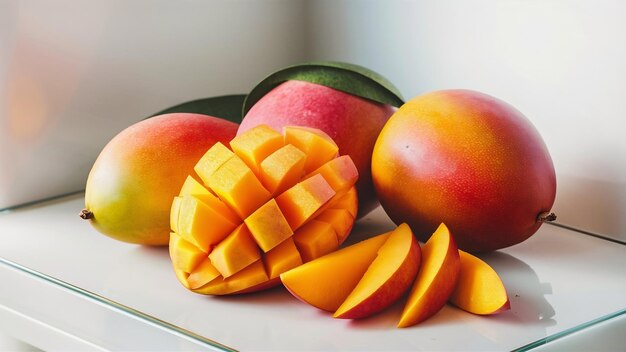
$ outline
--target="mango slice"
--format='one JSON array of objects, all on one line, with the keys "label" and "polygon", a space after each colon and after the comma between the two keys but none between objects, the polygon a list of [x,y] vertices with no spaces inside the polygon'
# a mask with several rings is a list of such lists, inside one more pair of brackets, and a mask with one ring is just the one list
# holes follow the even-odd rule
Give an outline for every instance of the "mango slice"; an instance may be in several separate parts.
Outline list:
[{"label": "mango slice", "polygon": [[269,288],[280,283],[280,275],[305,263],[336,250],[349,234],[354,221],[358,203],[355,185],[358,176],[352,160],[348,156],[337,157],[338,149],[331,138],[319,130],[303,127],[285,127],[282,134],[264,125],[238,136],[230,142],[231,151],[225,144],[216,144],[205,153],[194,168],[194,173],[186,179],[178,196],[173,199],[170,216],[171,229],[170,254],[176,276],[182,285],[196,293],[215,295],[239,294]]},{"label": "mango slice", "polygon": [[389,232],[374,237],[318,258],[303,265],[283,273],[280,277],[284,285],[295,297],[320,309],[332,312],[336,311],[356,286],[370,265],[376,257],[379,250],[385,243],[389,236]]}]

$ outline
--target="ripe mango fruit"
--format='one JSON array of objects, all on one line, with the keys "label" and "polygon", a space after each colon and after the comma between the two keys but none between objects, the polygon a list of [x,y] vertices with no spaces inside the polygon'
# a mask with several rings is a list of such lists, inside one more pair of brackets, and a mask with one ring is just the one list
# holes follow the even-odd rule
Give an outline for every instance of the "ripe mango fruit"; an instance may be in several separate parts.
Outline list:
[{"label": "ripe mango fruit", "polygon": [[103,149],[96,160],[88,176],[85,192],[85,208],[80,214],[83,219],[88,219],[99,232],[118,240],[131,243],[147,245],[168,245],[170,238],[169,216],[172,200],[179,192],[187,176],[192,173],[195,164],[205,151],[217,142],[226,143],[234,137],[239,126],[235,123],[207,115],[184,113],[173,113],[153,117],[134,124],[116,135]]},{"label": "ripe mango fruit", "polygon": [[425,242],[442,221],[454,234],[459,249],[475,253],[496,250],[522,242],[535,233],[543,222],[555,219],[555,215],[550,212],[556,193],[556,175],[550,155],[539,133],[527,118],[512,106],[492,96],[469,90],[443,90],[422,95],[407,102],[390,118],[378,137],[372,156],[372,177],[381,204],[394,223],[407,222],[420,240]]},{"label": "ripe mango fruit", "polygon": [[235,294],[256,291],[280,284],[279,275],[288,270],[335,250],[344,242],[352,227],[358,210],[358,202],[355,184],[358,178],[358,170],[349,156],[338,156],[338,147],[328,135],[317,129],[293,126],[284,127],[282,134],[266,125],[259,125],[234,138],[229,144],[215,143],[196,163],[193,174],[189,175],[171,205],[170,221],[171,231],[169,251],[175,274],[183,286],[197,293],[215,295]]}]

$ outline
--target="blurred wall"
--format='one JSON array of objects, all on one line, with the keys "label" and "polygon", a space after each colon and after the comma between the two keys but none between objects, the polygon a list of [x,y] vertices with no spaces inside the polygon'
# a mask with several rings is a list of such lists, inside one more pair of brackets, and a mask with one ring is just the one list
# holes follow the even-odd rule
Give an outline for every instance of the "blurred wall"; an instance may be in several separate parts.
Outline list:
[{"label": "blurred wall", "polygon": [[367,66],[388,77],[409,98],[435,89],[466,88],[482,91],[507,101],[527,115],[543,135],[554,160],[558,178],[557,211],[560,223],[626,240],[626,142],[624,138],[626,113],[626,1],[618,0],[285,0],[199,0],[195,1],[141,0],[56,0],[0,0],[0,208],[83,188],[91,164],[105,143],[125,126],[163,108],[195,98],[247,92],[253,84],[272,71],[289,64],[309,59],[342,60]]},{"label": "blurred wall", "polygon": [[247,93],[255,83],[274,70],[304,58],[304,28],[301,24],[303,6],[300,1],[280,0],[199,0],[195,1],[147,0],[54,0],[0,0],[0,208],[82,189],[93,161],[107,141],[128,125],[165,108],[192,99],[226,94]]},{"label": "blurred wall", "polygon": [[524,113],[540,131],[552,155],[558,178],[558,188],[555,209],[560,223],[626,240],[626,84],[626,0],[450,0],[428,1],[387,0],[383,1],[349,0],[321,0],[307,2],[309,51],[313,59],[328,59],[349,61],[369,67],[383,74],[398,86],[407,99],[432,90],[452,88],[466,88],[482,91],[507,101]]}]

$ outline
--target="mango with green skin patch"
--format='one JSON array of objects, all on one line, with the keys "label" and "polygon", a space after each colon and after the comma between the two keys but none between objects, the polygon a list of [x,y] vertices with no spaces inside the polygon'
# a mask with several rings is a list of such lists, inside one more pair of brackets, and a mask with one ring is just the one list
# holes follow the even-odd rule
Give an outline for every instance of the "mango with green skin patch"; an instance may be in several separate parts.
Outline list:
[{"label": "mango with green skin patch", "polygon": [[177,196],[187,176],[194,174],[193,167],[206,150],[217,142],[228,143],[235,135],[238,127],[236,123],[206,115],[185,113],[172,113],[153,117],[139,122],[127,128],[114,137],[104,148],[95,162],[88,177],[85,192],[85,208],[81,213],[81,217],[89,220],[96,230],[108,236],[124,242],[146,245],[168,245],[170,230],[170,210],[173,198]]}]

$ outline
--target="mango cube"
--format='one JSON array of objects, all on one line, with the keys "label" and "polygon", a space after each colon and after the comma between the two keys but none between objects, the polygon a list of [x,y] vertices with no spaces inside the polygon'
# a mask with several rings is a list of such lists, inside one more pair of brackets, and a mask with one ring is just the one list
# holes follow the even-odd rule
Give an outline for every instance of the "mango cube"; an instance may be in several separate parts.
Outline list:
[{"label": "mango cube", "polygon": [[285,126],[283,130],[285,144],[292,144],[307,155],[307,159],[305,165],[305,172],[308,173],[316,169],[337,156],[338,152],[338,147],[331,137],[319,129],[297,126]]},{"label": "mango cube", "polygon": [[268,252],[293,234],[292,230],[277,204],[275,199],[272,199],[258,209],[244,220],[254,239],[258,245],[264,252]]},{"label": "mango cube", "polygon": [[170,233],[170,257],[174,267],[188,273],[192,272],[195,267],[206,257],[206,253],[200,251],[197,247],[185,240],[175,233]]},{"label": "mango cube", "polygon": [[180,206],[182,199],[181,197],[174,197],[170,211],[170,229],[175,232],[179,232],[178,229],[178,221],[180,210]]},{"label": "mango cube", "polygon": [[321,175],[317,174],[297,184],[280,195],[275,198],[277,203],[292,229],[295,230],[305,223],[309,219],[336,194],[332,188]]},{"label": "mango cube", "polygon": [[210,194],[210,191],[194,178],[193,176],[189,175],[186,179],[180,191],[179,196],[188,195],[201,195]]},{"label": "mango cube", "polygon": [[353,218],[356,218],[358,209],[358,200],[356,188],[353,187],[345,193],[340,195],[335,196],[331,202],[330,208],[335,209],[345,209],[350,213]]},{"label": "mango cube", "polygon": [[331,160],[312,172],[312,174],[321,174],[327,182],[328,182],[335,192],[340,193],[347,190],[355,184],[358,178],[358,171],[352,160],[348,155],[344,155]]},{"label": "mango cube", "polygon": [[264,186],[273,194],[280,194],[288,188],[300,181],[304,174],[304,165],[306,161],[306,155],[297,148],[291,145],[286,145],[270,155],[261,162],[259,176]]},{"label": "mango cube", "polygon": [[262,161],[271,154],[283,146],[283,136],[279,133],[266,125],[260,125],[251,129],[244,134],[236,136],[230,143],[232,149],[257,175],[259,172],[259,167]]},{"label": "mango cube", "polygon": [[263,262],[260,260],[233,275],[227,278],[224,278],[220,276],[194,291],[202,294],[221,295],[232,294],[263,283],[268,281],[269,279],[265,270]]},{"label": "mango cube", "polygon": [[194,167],[194,170],[204,183],[207,185],[210,178],[215,171],[227,161],[235,155],[233,152],[221,143],[217,142],[205,153]]},{"label": "mango cube", "polygon": [[212,265],[210,259],[206,256],[203,261],[191,272],[187,278],[187,281],[190,289],[196,289],[210,282],[220,276],[220,272]]},{"label": "mango cube", "polygon": [[186,240],[197,246],[207,254],[211,246],[220,242],[237,227],[238,223],[234,222],[226,216],[219,210],[193,196],[183,196],[181,201],[178,222],[179,235]]},{"label": "mango cube", "polygon": [[301,256],[294,242],[293,238],[288,238],[265,254],[265,262],[266,270],[270,279],[276,278],[281,274],[286,271],[296,267],[303,263]]},{"label": "mango cube", "polygon": [[345,209],[326,209],[314,219],[318,221],[323,222],[330,224],[335,231],[338,240],[341,244],[348,235],[354,223],[354,219],[350,213]]},{"label": "mango cube", "polygon": [[295,244],[299,251],[304,262],[307,262],[331,252],[336,249],[339,245],[338,239],[335,231],[331,225],[325,222],[315,220],[311,220],[296,231],[293,237]]},{"label": "mango cube", "polygon": [[245,218],[270,199],[271,195],[262,185],[250,168],[237,156],[233,156],[215,171],[210,177],[208,181],[208,186],[232,209],[243,219]]},{"label": "mango cube", "polygon": [[242,224],[216,246],[209,255],[212,264],[224,278],[231,276],[251,264],[260,259],[260,254],[258,248],[246,226]]}]

